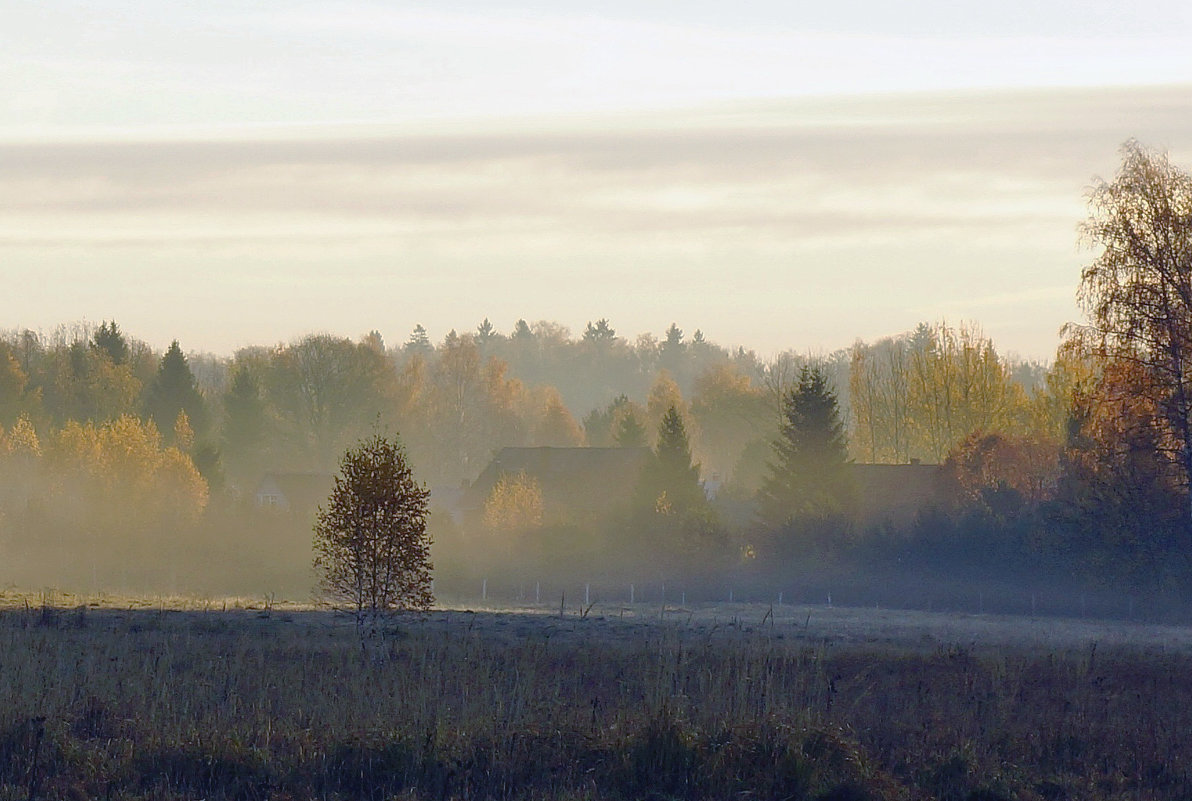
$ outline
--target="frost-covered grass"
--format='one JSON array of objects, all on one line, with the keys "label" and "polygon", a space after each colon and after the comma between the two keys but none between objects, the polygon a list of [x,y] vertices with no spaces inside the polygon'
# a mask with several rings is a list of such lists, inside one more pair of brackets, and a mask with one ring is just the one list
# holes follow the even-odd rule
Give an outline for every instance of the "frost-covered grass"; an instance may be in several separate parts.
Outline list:
[{"label": "frost-covered grass", "polygon": [[1192,651],[1185,630],[1125,625],[805,607],[712,606],[686,609],[637,606],[504,611],[445,610],[394,620],[362,641],[350,617],[264,599],[186,601],[46,597],[55,607],[10,594],[0,615],[0,798],[720,798],[1160,799],[1192,794]]}]

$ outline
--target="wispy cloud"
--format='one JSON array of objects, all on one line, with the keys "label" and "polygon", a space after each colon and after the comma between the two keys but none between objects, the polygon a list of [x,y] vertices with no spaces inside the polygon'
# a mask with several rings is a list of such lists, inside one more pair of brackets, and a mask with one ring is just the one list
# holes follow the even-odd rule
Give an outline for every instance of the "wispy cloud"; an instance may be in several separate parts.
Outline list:
[{"label": "wispy cloud", "polygon": [[[905,329],[923,317],[981,312],[988,330],[1025,355],[1045,355],[1054,345],[1054,331],[1076,311],[1056,287],[1075,286],[1082,257],[1075,247],[1075,227],[1084,214],[1082,194],[1095,174],[1112,175],[1118,145],[1130,135],[1172,150],[1177,160],[1192,158],[1192,89],[1172,88],[952,95],[723,105],[674,114],[591,116],[414,131],[386,128],[316,129],[211,140],[81,141],[0,146],[0,269],[12,276],[54,276],[0,300],[0,315],[11,323],[47,326],[71,317],[120,315],[130,329],[163,339],[184,335],[216,350],[316,327],[351,332],[377,326],[399,336],[416,321],[445,329],[483,318],[550,317],[578,327],[588,318],[610,316],[624,331],[658,329],[679,318],[719,339],[761,348],[830,347]],[[204,315],[215,308],[244,324],[214,334]],[[143,304],[149,291],[159,293],[152,309]]]}]

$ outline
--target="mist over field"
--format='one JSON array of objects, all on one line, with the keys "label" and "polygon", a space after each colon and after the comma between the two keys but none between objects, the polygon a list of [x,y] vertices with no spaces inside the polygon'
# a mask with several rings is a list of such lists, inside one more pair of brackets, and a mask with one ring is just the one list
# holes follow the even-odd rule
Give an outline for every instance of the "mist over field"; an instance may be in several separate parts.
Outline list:
[{"label": "mist over field", "polygon": [[[1090,444],[1116,435],[1086,415],[1094,364],[1066,352],[1049,364],[1007,360],[977,326],[936,324],[818,357],[787,352],[768,360],[742,348],[730,350],[673,324],[658,336],[625,337],[603,318],[576,335],[554,322],[519,323],[506,333],[487,322],[434,343],[419,325],[404,342],[389,344],[375,331],[357,340],[312,334],[284,345],[246,347],[230,358],[153,349],[115,324],[61,326],[52,336],[14,330],[0,339],[0,467],[4,476],[0,523],[6,584],[75,592],[309,599],[319,597],[312,533],[318,509],[327,509],[344,452],[374,433],[398,437],[417,483],[428,488],[435,593],[447,603],[610,603],[784,602],[1183,619],[1185,575],[1184,528],[1170,516],[1177,486],[1105,484],[1118,468]],[[1121,492],[1150,492],[1146,507],[1116,507]]]}]

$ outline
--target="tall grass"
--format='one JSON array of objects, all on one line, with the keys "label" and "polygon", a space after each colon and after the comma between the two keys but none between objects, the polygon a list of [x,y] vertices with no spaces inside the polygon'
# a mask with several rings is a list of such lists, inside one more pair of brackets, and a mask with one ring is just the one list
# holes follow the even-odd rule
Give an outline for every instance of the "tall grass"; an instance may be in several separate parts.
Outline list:
[{"label": "tall grass", "polygon": [[1192,796],[1192,656],[1087,650],[1058,654],[1012,649],[986,654],[946,648],[831,648],[758,633],[663,626],[523,625],[518,616],[437,616],[406,621],[364,643],[328,615],[30,609],[0,614],[0,799],[57,798],[502,798],[1081,799],[1154,799]]}]

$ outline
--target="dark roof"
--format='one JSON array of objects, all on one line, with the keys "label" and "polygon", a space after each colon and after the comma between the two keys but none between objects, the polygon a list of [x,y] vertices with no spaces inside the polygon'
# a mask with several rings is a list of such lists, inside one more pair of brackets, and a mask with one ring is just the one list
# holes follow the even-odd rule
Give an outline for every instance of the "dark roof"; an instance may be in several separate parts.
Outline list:
[{"label": "dark roof", "polygon": [[564,511],[604,515],[631,500],[641,472],[650,454],[648,448],[609,448],[512,447],[501,449],[464,495],[461,508],[472,511],[480,511],[493,488],[503,475],[515,475],[521,472],[539,481],[547,513]]},{"label": "dark roof", "polygon": [[919,512],[945,505],[947,500],[947,484],[941,465],[913,463],[909,464],[850,464],[850,471],[856,487],[856,519],[864,525],[878,525],[885,523],[904,525],[912,522]]},{"label": "dark roof", "polygon": [[321,504],[325,505],[329,498],[334,485],[334,475],[322,473],[267,473],[262,478],[255,491],[254,495],[280,493],[289,509],[300,511],[312,510]]}]

